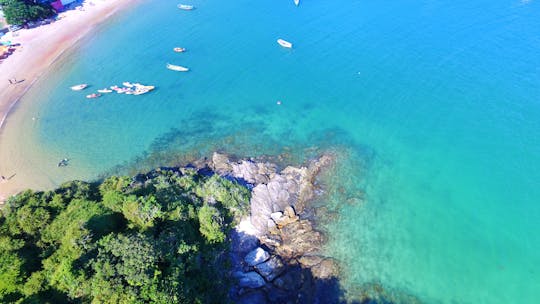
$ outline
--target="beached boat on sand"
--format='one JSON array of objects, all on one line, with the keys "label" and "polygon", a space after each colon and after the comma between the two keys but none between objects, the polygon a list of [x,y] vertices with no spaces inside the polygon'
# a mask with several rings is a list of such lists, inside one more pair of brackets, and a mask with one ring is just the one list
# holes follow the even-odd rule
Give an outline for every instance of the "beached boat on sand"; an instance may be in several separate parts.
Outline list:
[{"label": "beached boat on sand", "polygon": [[176,6],[180,9],[185,10],[193,10],[194,8],[194,6],[190,5],[183,4],[179,4]]},{"label": "beached boat on sand", "polygon": [[292,43],[289,42],[282,39],[278,39],[277,42],[279,44],[283,47],[288,48],[292,48]]},{"label": "beached boat on sand", "polygon": [[189,71],[189,68],[187,68],[182,66],[174,65],[167,63],[167,66],[166,64],[167,69],[169,69],[174,71],[185,72]]},{"label": "beached boat on sand", "polygon": [[173,52],[181,53],[186,51],[186,49],[184,48],[179,47],[175,47],[173,50],[175,51]]},{"label": "beached boat on sand", "polygon": [[75,91],[79,91],[84,89],[88,87],[88,84],[78,84],[80,85],[76,85],[71,87],[70,86],[71,90]]}]

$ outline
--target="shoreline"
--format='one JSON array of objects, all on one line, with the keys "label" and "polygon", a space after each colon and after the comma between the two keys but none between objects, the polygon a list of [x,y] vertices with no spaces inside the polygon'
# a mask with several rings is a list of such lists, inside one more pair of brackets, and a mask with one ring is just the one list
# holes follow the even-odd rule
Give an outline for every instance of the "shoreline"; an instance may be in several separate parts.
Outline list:
[{"label": "shoreline", "polygon": [[[2,37],[2,41],[11,40],[15,44],[20,43],[15,52],[0,64],[0,133],[4,132],[4,125],[15,107],[41,77],[47,73],[65,55],[67,51],[77,46],[80,41],[95,30],[98,26],[119,12],[138,0],[98,0],[94,2],[84,1],[83,6],[83,11],[76,9],[69,10],[59,14],[60,20],[50,24],[30,29],[18,31],[16,37],[6,36]],[[16,186],[9,186],[9,181],[0,185],[0,205],[11,196],[23,190]],[[9,80],[14,78],[18,79],[16,84],[11,84]]]}]

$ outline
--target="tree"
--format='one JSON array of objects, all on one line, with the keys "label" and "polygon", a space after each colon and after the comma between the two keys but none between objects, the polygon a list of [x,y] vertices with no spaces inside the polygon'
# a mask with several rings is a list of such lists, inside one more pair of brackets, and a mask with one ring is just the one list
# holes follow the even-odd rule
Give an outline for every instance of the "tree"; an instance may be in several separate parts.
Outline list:
[{"label": "tree", "polygon": [[222,225],[223,221],[217,208],[211,206],[205,205],[199,209],[198,216],[199,221],[200,225],[200,232],[206,239],[210,243],[219,243],[223,242],[225,238],[225,234],[222,230]]},{"label": "tree", "polygon": [[36,20],[52,16],[54,12],[49,4],[36,3],[32,1],[28,0],[0,0],[0,5],[2,5],[4,13],[6,20],[9,24],[16,25],[21,25],[27,22]]},{"label": "tree", "polygon": [[228,289],[224,274],[228,271],[224,257],[228,247],[224,240],[234,214],[239,214],[247,199],[245,187],[216,176],[202,176],[192,169],[184,172],[162,170],[141,182],[134,182],[130,177],[110,177],[99,185],[80,182],[69,182],[52,191],[44,192],[26,191],[10,199],[0,213],[0,302],[39,303],[81,302],[92,303],[223,303]]}]

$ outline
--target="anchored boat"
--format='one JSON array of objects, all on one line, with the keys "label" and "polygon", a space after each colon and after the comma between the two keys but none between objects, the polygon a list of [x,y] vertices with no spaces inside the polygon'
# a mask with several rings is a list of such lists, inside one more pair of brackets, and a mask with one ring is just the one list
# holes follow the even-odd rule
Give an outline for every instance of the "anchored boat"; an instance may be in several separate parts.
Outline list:
[{"label": "anchored boat", "polygon": [[78,84],[80,85],[76,85],[71,87],[70,86],[71,90],[75,91],[79,91],[84,89],[88,87],[88,84]]},{"label": "anchored boat", "polygon": [[279,45],[280,44],[283,47],[288,48],[292,48],[292,43],[289,42],[282,39],[278,39],[277,41]]},{"label": "anchored boat", "polygon": [[166,68],[174,71],[185,72],[189,71],[189,68],[183,67],[184,66],[174,65],[167,63]]},{"label": "anchored boat", "polygon": [[193,5],[179,4],[176,6],[180,9],[185,10],[193,10],[194,8],[194,6]]}]

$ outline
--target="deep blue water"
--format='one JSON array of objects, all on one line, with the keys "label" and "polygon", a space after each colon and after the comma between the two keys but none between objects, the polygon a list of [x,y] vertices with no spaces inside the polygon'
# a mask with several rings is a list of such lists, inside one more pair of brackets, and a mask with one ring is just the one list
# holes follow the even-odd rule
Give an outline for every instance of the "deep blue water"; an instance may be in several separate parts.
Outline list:
[{"label": "deep blue water", "polygon": [[[198,9],[189,12],[177,10],[175,1],[147,1],[110,21],[74,51],[74,56],[64,61],[57,73],[37,86],[44,91],[38,104],[39,123],[31,129],[33,143],[43,151],[36,158],[70,156],[76,175],[89,179],[117,167],[141,169],[168,162],[221,150],[243,155],[281,154],[293,164],[329,148],[341,155],[338,173],[329,180],[330,204],[339,215],[327,224],[329,239],[327,252],[345,263],[343,284],[352,296],[368,284],[379,284],[392,295],[407,294],[429,303],[535,303],[540,301],[540,89],[540,3],[536,1],[341,1],[304,0],[298,8],[290,1],[191,1]],[[91,101],[83,97],[91,91],[125,81],[140,82],[157,86],[156,92],[141,96],[108,95]],[[164,69],[167,62],[192,68],[187,74]],[[71,85],[87,82],[93,86],[82,93],[68,90]],[[57,182],[74,175],[52,170],[48,177]],[[275,41],[281,37],[294,43],[293,50],[282,49]],[[178,45],[189,49],[181,55],[171,50]]]}]

